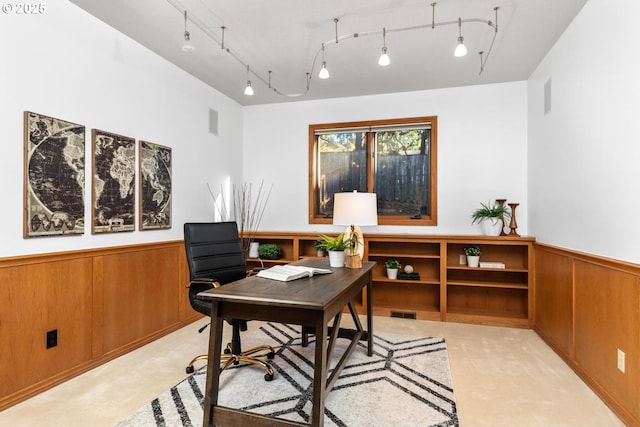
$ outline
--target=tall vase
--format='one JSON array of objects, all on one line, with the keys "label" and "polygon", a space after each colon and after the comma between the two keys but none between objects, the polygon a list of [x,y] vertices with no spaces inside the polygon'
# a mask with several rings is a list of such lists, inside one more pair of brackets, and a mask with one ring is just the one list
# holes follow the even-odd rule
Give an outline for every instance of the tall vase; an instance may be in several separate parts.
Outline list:
[{"label": "tall vase", "polygon": [[511,218],[509,227],[511,228],[509,235],[514,236],[521,236],[516,232],[517,227],[516,214],[516,207],[520,204],[518,203],[510,203],[508,204],[511,209]]},{"label": "tall vase", "polygon": [[[504,219],[504,215],[501,213],[499,217],[502,224],[502,228],[501,228],[499,236],[506,236],[507,234],[504,230],[506,223],[505,225]],[[496,203],[497,203],[499,207],[503,207],[507,199],[496,199]]]}]

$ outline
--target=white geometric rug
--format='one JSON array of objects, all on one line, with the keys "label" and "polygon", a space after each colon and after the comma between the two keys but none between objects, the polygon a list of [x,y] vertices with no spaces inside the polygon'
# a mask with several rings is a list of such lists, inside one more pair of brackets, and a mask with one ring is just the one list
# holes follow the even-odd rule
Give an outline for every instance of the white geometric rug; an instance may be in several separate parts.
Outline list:
[{"label": "white geometric rug", "polygon": [[[458,426],[458,419],[445,341],[441,338],[415,337],[377,332],[374,336],[374,356],[366,356],[366,342],[361,341],[350,357],[340,376],[325,401],[325,426],[377,426],[407,427]],[[276,357],[270,362],[276,373],[273,381],[265,382],[262,368],[249,365],[234,367],[223,372],[220,381],[219,404],[261,414],[308,423],[311,406],[314,351],[314,340],[305,348],[300,345],[300,327],[273,323],[264,323],[258,330],[242,335],[244,349],[259,344],[271,344],[276,350]],[[202,368],[143,407],[130,417],[118,423],[115,427],[186,427],[202,425],[206,368]],[[348,340],[338,338],[334,354],[340,355],[348,344]]]}]

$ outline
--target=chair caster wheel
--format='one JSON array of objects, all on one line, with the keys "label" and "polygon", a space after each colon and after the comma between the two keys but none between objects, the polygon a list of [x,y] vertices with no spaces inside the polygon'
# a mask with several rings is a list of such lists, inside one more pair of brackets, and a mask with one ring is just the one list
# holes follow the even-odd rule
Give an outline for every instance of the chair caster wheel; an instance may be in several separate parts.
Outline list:
[{"label": "chair caster wheel", "polygon": [[195,370],[193,366],[187,366],[185,370],[187,374],[192,374],[194,371]]},{"label": "chair caster wheel", "polygon": [[273,352],[269,352],[267,355],[267,359],[272,360],[274,359],[275,355],[275,353]]},{"label": "chair caster wheel", "polygon": [[272,381],[274,377],[274,375],[272,374],[267,373],[264,377],[265,381]]}]

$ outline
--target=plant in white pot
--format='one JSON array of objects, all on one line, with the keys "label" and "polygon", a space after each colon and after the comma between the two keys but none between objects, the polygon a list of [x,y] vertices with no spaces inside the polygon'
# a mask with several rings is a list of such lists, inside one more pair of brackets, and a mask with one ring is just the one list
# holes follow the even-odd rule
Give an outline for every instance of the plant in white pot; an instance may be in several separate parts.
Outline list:
[{"label": "plant in white pot", "polygon": [[329,255],[330,267],[344,267],[345,263],[345,252],[350,242],[344,240],[344,233],[340,233],[337,237],[332,237],[327,235],[321,234],[318,243],[316,243],[316,248],[321,248],[327,251]]},{"label": "plant in white pot", "polygon": [[500,235],[504,225],[503,219],[507,219],[511,217],[508,208],[503,205],[495,203],[494,204],[486,203],[488,204],[481,203],[481,207],[473,211],[471,216],[472,218],[472,224],[478,223],[480,224],[485,235],[497,236]]},{"label": "plant in white pot", "polygon": [[398,270],[400,269],[401,265],[399,261],[394,259],[389,259],[385,262],[385,266],[387,273],[387,277],[390,279],[397,279]]},{"label": "plant in white pot", "polygon": [[467,265],[470,267],[478,267],[479,263],[479,259],[481,254],[481,249],[477,246],[468,246],[470,247],[465,247],[464,251],[466,256],[467,261]]}]

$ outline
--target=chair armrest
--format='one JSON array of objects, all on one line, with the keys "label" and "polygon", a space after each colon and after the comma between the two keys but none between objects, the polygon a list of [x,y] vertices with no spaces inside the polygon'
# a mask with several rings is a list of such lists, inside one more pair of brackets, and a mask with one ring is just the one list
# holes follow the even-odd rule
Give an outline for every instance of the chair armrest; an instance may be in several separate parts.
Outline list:
[{"label": "chair armrest", "polygon": [[215,280],[211,279],[195,279],[197,280],[192,280],[187,287],[188,288],[195,284],[202,284],[211,285],[215,288],[219,288],[221,286],[219,282]]}]

